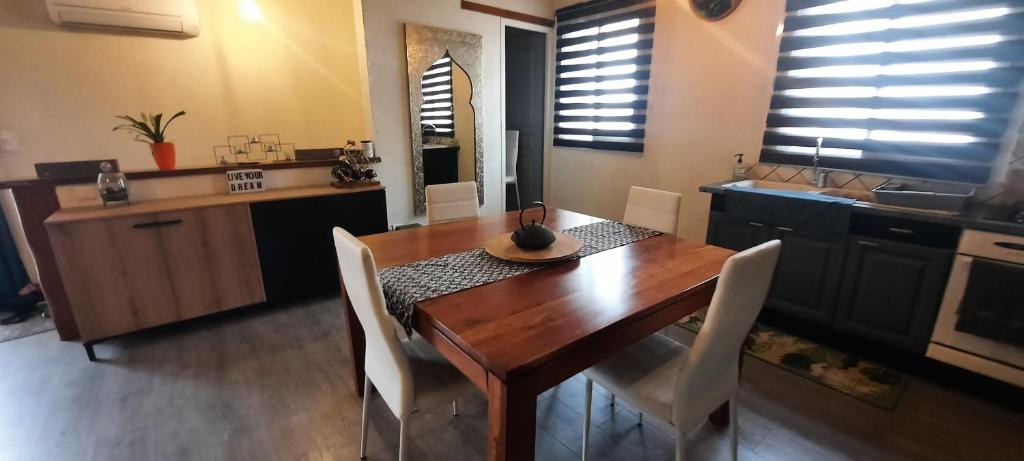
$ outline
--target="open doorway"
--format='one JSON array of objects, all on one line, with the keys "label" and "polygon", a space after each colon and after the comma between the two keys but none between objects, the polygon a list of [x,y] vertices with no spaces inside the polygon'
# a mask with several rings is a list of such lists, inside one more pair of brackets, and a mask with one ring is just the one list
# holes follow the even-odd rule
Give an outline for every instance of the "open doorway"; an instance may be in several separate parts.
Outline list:
[{"label": "open doorway", "polygon": [[546,104],[547,33],[510,26],[504,28],[505,40],[505,116],[506,138],[506,210],[519,209],[523,204],[543,200]]}]

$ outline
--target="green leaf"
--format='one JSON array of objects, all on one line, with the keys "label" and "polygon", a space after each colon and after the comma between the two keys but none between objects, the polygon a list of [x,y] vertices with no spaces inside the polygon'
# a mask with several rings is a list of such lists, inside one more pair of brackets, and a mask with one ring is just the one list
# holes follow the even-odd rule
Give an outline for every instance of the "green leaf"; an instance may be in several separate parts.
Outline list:
[{"label": "green leaf", "polygon": [[163,114],[159,113],[153,117],[153,131],[158,134],[159,140],[156,142],[163,142],[163,138],[162,133],[160,127]]},{"label": "green leaf", "polygon": [[186,111],[179,111],[170,118],[165,124],[162,130],[159,131],[160,138],[162,139],[164,138],[164,134],[167,128],[171,123],[173,121],[177,118],[181,116],[186,115]]},{"label": "green leaf", "polygon": [[812,364],[813,364],[812,360],[805,355],[800,353],[787,353],[781,357],[780,361],[782,364],[792,368],[803,370],[810,370]]},{"label": "green leaf", "polygon": [[857,370],[870,380],[876,383],[888,385],[898,385],[902,378],[901,374],[891,369],[879,367],[864,367]]}]

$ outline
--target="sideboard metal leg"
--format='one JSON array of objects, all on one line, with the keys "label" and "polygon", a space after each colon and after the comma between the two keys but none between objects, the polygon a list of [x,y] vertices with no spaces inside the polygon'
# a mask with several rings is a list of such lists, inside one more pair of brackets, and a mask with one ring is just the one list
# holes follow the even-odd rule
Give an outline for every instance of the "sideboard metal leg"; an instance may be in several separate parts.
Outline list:
[{"label": "sideboard metal leg", "polygon": [[94,343],[90,342],[84,342],[83,345],[85,349],[89,362],[96,362],[96,357],[94,349]]}]

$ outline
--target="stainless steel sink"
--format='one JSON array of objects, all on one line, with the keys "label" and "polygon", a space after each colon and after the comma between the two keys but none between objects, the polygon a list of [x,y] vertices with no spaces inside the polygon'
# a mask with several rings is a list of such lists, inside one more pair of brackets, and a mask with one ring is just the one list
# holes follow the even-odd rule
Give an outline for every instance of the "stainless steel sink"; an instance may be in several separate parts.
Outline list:
[{"label": "stainless steel sink", "polygon": [[755,189],[780,190],[817,194],[835,197],[846,198],[868,203],[876,203],[874,193],[870,191],[863,191],[832,188],[820,188],[808,185],[767,181],[761,180],[741,180],[732,183],[724,184],[723,187],[739,187]]}]

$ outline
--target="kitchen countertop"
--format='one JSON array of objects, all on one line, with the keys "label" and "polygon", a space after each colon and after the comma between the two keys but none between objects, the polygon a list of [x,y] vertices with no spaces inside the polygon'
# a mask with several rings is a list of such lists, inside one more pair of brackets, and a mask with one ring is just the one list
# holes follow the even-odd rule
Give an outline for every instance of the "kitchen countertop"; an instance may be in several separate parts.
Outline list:
[{"label": "kitchen countertop", "polygon": [[[852,205],[854,212],[858,213],[907,219],[951,225],[967,229],[972,229],[990,232],[1024,236],[1024,224],[986,219],[984,210],[975,210],[960,214],[952,214],[907,208],[882,205],[859,201]],[[728,188],[723,186],[737,181],[735,180],[725,180],[700,186],[699,191],[709,193],[724,194]]]}]

